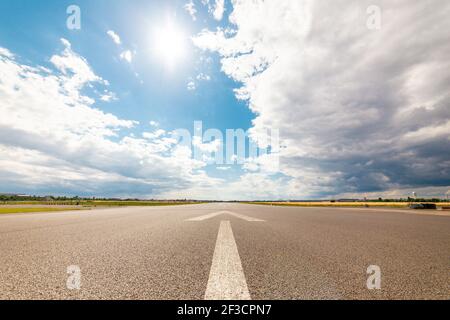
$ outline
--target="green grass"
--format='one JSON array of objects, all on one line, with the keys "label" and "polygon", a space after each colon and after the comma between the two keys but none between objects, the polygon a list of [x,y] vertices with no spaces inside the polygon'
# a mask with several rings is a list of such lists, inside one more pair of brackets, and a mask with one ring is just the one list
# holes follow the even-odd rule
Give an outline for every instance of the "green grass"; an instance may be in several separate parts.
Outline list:
[{"label": "green grass", "polygon": [[5,208],[1,208],[0,206],[0,214],[21,213],[25,213],[46,212],[55,212],[62,211],[81,210],[77,208],[47,208],[49,207],[43,208],[34,208],[36,207],[30,208],[25,207],[19,208],[10,208],[12,207]]},{"label": "green grass", "polygon": [[53,201],[12,201],[0,202],[0,208],[1,204],[8,205],[46,205],[53,206],[51,205],[60,206],[68,205],[75,206],[73,205],[89,207],[104,206],[112,206],[116,207],[127,206],[162,206],[179,205],[196,204],[200,204],[200,202],[195,202],[181,201],[177,202],[159,201],[125,201],[103,200],[74,200],[60,201],[57,200]]},{"label": "green grass", "polygon": [[[81,200],[77,201],[73,200],[67,201],[16,201],[0,202],[0,214],[26,213],[47,212],[56,212],[63,211],[80,210],[98,207],[114,207],[137,206],[168,206],[177,205],[198,204],[201,202],[188,202],[181,201],[177,202],[157,201],[130,201],[96,200]],[[14,207],[4,207],[2,205],[10,205]],[[37,206],[35,207],[26,207],[28,206]],[[42,205],[44,207],[37,207]],[[71,206],[69,207],[63,207],[65,206]]]}]

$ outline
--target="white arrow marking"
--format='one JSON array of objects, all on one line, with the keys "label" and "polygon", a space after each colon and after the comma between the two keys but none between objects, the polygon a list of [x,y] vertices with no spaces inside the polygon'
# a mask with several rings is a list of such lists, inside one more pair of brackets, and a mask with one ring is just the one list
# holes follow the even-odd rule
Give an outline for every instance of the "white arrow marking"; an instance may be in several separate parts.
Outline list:
[{"label": "white arrow marking", "polygon": [[221,211],[217,212],[201,216],[193,218],[192,218],[185,221],[191,221],[195,222],[202,221],[224,214],[228,214],[247,221],[252,222],[265,222],[265,220],[258,219],[256,218],[250,217],[232,212],[228,211]]},{"label": "white arrow marking", "polygon": [[207,287],[205,294],[205,300],[251,300],[237,247],[229,221],[221,221],[215,249]]}]

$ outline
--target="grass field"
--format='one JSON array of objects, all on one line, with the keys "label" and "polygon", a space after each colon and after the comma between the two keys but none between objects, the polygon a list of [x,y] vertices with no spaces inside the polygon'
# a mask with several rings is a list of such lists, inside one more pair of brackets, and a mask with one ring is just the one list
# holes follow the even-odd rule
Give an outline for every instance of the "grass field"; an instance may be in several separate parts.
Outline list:
[{"label": "grass field", "polygon": [[0,202],[0,209],[2,204],[5,205],[34,205],[57,206],[63,206],[67,205],[74,206],[94,207],[101,206],[99,207],[105,206],[107,207],[112,206],[116,207],[125,206],[159,206],[178,205],[193,204],[197,204],[200,202],[176,201],[129,201],[97,200],[68,200],[66,201],[10,201]]},{"label": "grass field", "polygon": [[0,202],[0,214],[25,213],[48,212],[55,212],[75,210],[84,210],[92,208],[111,207],[138,206],[164,206],[175,205],[196,204],[200,202],[176,201],[129,201],[99,200],[67,200],[65,201],[4,201]]},{"label": "grass field", "polygon": [[[252,202],[248,204],[266,205],[285,206],[312,207],[372,207],[377,208],[381,207],[400,208],[408,208],[409,204],[408,202]],[[450,203],[435,203],[439,207],[449,207]]]},{"label": "grass field", "polygon": [[0,207],[0,214],[22,213],[26,213],[45,212],[55,212],[62,211],[79,210],[83,210],[79,208],[59,208],[39,207]]},{"label": "grass field", "polygon": [[0,202],[0,214],[25,213],[50,212],[55,212],[75,210],[84,210],[92,208],[113,207],[136,206],[165,206],[176,205],[197,204],[200,202],[176,201],[118,201],[84,200],[69,200],[67,201],[6,201]]}]

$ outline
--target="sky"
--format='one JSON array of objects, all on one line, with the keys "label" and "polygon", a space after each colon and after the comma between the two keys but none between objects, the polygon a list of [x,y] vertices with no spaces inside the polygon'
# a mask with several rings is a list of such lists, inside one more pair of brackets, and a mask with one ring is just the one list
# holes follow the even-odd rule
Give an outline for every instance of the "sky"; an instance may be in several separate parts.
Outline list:
[{"label": "sky", "polygon": [[[129,0],[50,1],[2,0],[0,6],[0,193],[162,199],[259,200],[299,199],[324,199],[344,197],[407,197],[412,195],[445,197],[450,191],[450,5],[447,1],[323,0],[173,0],[169,1]],[[247,131],[242,157],[226,135],[226,130]],[[179,132],[190,134],[189,143],[180,138]],[[250,152],[250,143],[258,147],[256,154]],[[195,129],[200,121],[200,135]]]}]

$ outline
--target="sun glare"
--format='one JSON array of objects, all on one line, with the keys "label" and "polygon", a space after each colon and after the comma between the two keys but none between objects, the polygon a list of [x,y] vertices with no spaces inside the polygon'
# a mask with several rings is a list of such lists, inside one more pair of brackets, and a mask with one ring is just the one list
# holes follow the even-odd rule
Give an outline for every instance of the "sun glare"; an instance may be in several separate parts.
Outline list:
[{"label": "sun glare", "polygon": [[158,57],[164,61],[167,67],[172,68],[184,58],[186,53],[186,38],[182,30],[169,20],[163,27],[160,27],[155,30],[154,41],[154,50]]}]

